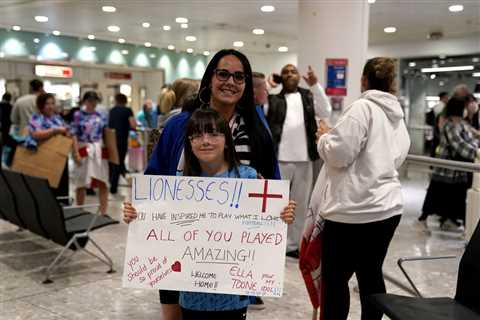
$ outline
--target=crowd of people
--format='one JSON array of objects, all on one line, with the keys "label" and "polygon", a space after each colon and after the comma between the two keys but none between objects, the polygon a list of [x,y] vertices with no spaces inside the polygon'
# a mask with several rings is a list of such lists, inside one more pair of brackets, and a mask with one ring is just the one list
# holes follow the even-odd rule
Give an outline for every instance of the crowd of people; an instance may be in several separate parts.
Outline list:
[{"label": "crowd of people", "polygon": [[[198,82],[187,78],[176,79],[172,86],[163,87],[156,106],[150,99],[146,99],[142,109],[135,117],[132,108],[128,106],[128,97],[118,92],[114,98],[114,106],[104,111],[100,104],[102,100],[100,94],[94,91],[87,91],[82,95],[78,107],[60,112],[54,95],[45,92],[42,81],[37,79],[30,81],[30,93],[20,97],[12,105],[12,95],[6,91],[0,104],[1,126],[1,145],[0,155],[4,154],[3,161],[6,166],[11,166],[17,146],[21,146],[35,151],[40,143],[58,135],[62,135],[72,138],[73,147],[71,156],[75,164],[70,177],[67,163],[63,169],[59,185],[54,190],[56,196],[68,198],[70,185],[75,187],[75,198],[78,205],[83,205],[87,194],[95,194],[94,190],[98,189],[100,206],[100,213],[108,214],[108,194],[117,195],[119,179],[127,173],[125,162],[130,134],[138,128],[143,130],[161,128],[165,121],[180,110],[178,106],[182,104],[197,92]],[[119,164],[110,163],[104,139],[106,127],[115,130]]]},{"label": "crowd of people", "polygon": [[[287,255],[296,259],[303,254],[299,250],[300,239],[309,201],[316,215],[325,220],[322,264],[324,284],[322,312],[323,319],[347,319],[349,308],[348,280],[355,272],[359,279],[363,319],[381,319],[382,315],[365,299],[369,294],[385,292],[381,267],[402,212],[403,204],[397,170],[407,155],[410,143],[401,106],[394,94],[395,64],[392,59],[378,58],[369,60],[365,66],[362,79],[362,97],[346,109],[338,123],[331,128],[328,123],[331,107],[311,67],[304,78],[309,88],[299,88],[300,72],[294,65],[286,65],[280,72],[281,93],[268,96],[268,83],[263,75],[252,72],[248,59],[237,50],[221,50],[212,59],[208,65],[195,98],[182,107],[183,111],[167,122],[146,170],[145,174],[166,175],[198,175],[277,179],[282,178],[290,180],[291,204],[281,212],[285,222],[289,223]],[[263,303],[254,298],[161,290],[160,298],[164,319],[246,319],[246,306]],[[128,223],[137,218],[136,209],[127,201],[124,205],[124,220]],[[312,164],[320,157],[325,162],[317,179]],[[349,240],[352,232],[358,235],[356,245],[352,248]],[[201,151],[216,150],[216,156],[207,158]],[[235,149],[238,162],[232,160],[231,149]],[[312,194],[312,178],[317,181]],[[377,156],[380,149],[383,156]]]},{"label": "crowd of people", "polygon": [[[108,214],[108,193],[118,193],[118,177],[126,173],[125,160],[129,132],[138,128],[158,128],[161,132],[144,174],[222,177],[253,179],[284,179],[290,181],[290,201],[280,214],[283,221],[288,224],[287,256],[302,261],[310,253],[303,248],[302,237],[309,239],[308,211],[322,235],[321,253],[314,255],[322,273],[322,319],[347,320],[349,311],[349,280],[355,273],[358,280],[363,319],[380,320],[383,316],[369,302],[368,295],[386,292],[381,268],[391,240],[400,221],[403,205],[398,170],[407,156],[410,145],[402,108],[395,94],[396,62],[388,58],[373,58],[366,62],[359,84],[362,94],[356,101],[345,109],[335,125],[330,125],[331,105],[313,69],[309,67],[303,77],[307,87],[300,86],[303,72],[292,64],[286,64],[274,78],[252,71],[248,58],[238,50],[227,49],[218,51],[211,59],[200,82],[189,79],[178,79],[163,88],[157,103],[147,99],[136,117],[128,104],[128,98],[120,93],[115,96],[115,106],[105,115],[95,110],[101,98],[93,90],[83,94],[79,108],[65,120],[55,112],[55,96],[44,92],[40,80],[31,81],[32,93],[16,101],[8,116],[14,128],[5,132],[14,142],[35,149],[40,141],[59,135],[70,136],[73,140],[72,156],[75,164],[72,179],[78,204],[84,203],[87,187],[98,188],[101,214]],[[263,301],[257,297],[160,290],[159,294],[164,320],[193,319],[246,319],[248,306],[262,308]],[[461,146],[460,155],[471,160],[476,156],[476,147],[460,133],[468,130],[463,117],[465,106],[478,113],[478,105],[465,104],[464,98],[451,98],[447,104],[441,132],[450,132],[440,136],[440,156],[452,151],[446,147],[447,141]],[[102,142],[106,127],[115,129],[120,163],[110,164]],[[127,224],[137,218],[137,212],[128,200],[123,205],[123,219]],[[4,118],[2,105],[2,136],[5,145],[12,142],[4,138]],[[269,94],[269,89],[281,85],[279,94]],[[478,123],[478,116],[468,114],[467,120]],[[63,168],[68,189],[68,169]],[[455,175],[465,185],[469,176],[459,178]],[[318,161],[323,163],[319,172]]]},{"label": "crowd of people", "polygon": [[[440,92],[439,97],[439,103],[433,108],[434,117],[430,123],[434,128],[433,142],[431,148],[431,156],[441,159],[468,162],[473,162],[479,156],[478,149],[480,145],[480,136],[479,107],[476,97],[471,93],[466,85],[462,84],[457,86],[451,96],[446,92]],[[462,171],[437,167],[433,171],[424,202],[421,215],[418,219],[419,224],[423,231],[430,233],[427,218],[431,215],[438,215],[441,229],[447,231],[462,231],[465,220],[467,191],[472,185],[472,174]]]}]

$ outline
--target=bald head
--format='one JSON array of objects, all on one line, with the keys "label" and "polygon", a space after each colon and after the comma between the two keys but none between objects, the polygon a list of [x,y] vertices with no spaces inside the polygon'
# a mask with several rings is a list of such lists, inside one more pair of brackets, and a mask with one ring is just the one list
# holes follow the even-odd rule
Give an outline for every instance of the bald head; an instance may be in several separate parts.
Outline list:
[{"label": "bald head", "polygon": [[292,64],[288,64],[283,67],[281,71],[282,83],[284,89],[287,93],[296,92],[298,88],[299,80],[300,82],[300,75],[297,68]]}]

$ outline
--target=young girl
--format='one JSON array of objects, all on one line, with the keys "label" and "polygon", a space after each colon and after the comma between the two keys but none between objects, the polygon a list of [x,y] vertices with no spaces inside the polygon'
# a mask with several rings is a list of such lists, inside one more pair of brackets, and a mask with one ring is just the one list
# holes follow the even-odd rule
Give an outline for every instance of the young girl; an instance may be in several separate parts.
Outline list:
[{"label": "young girl", "polygon": [[[183,175],[188,176],[222,177],[256,179],[258,174],[253,168],[239,164],[229,127],[224,119],[214,109],[199,109],[193,113],[187,124],[184,151],[184,157],[185,161]],[[180,298],[183,320],[198,319],[218,319],[241,320],[246,319],[246,312],[249,301],[248,296],[190,292],[180,292]],[[296,204],[291,200],[281,213],[281,218],[285,223],[290,224],[294,221]],[[124,220],[127,224],[137,217],[136,211],[130,203],[124,203]]]}]

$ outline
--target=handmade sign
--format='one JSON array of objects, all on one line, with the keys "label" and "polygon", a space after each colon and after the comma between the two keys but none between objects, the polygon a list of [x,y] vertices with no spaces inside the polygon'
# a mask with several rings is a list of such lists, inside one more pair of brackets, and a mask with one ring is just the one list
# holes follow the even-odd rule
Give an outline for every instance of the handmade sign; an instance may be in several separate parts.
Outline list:
[{"label": "handmade sign", "polygon": [[280,218],[280,213],[289,202],[289,181],[191,177],[182,177],[135,175],[132,184],[132,203],[138,213],[138,218],[129,225],[123,279],[124,287],[264,296],[278,297],[282,296],[285,259],[287,225]]}]

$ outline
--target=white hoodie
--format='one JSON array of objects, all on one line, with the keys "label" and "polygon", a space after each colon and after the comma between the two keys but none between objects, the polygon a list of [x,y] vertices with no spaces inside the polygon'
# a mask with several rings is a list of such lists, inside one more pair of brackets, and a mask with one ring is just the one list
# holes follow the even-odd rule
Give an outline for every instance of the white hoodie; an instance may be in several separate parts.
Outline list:
[{"label": "white hoodie", "polygon": [[375,90],[370,90],[363,93],[359,99],[346,108],[336,125],[331,131],[320,138],[317,146],[320,157],[325,161],[317,180],[311,199],[311,206],[314,212],[320,214],[324,219],[345,223],[366,223],[383,220],[402,213],[403,209],[403,198],[397,170],[404,161],[409,151],[410,141],[404,120],[404,113],[396,97],[388,93]]}]

